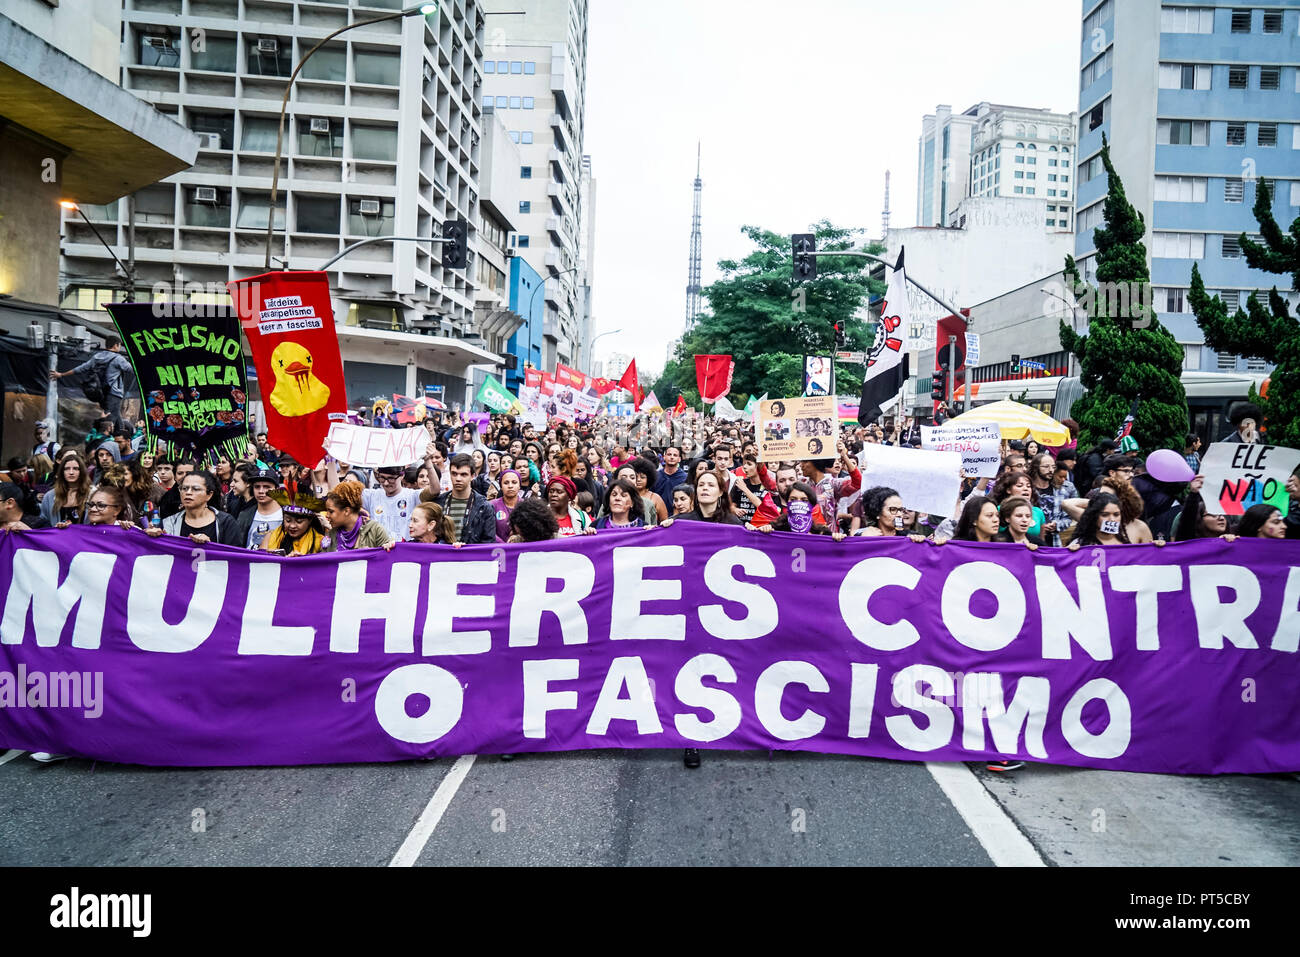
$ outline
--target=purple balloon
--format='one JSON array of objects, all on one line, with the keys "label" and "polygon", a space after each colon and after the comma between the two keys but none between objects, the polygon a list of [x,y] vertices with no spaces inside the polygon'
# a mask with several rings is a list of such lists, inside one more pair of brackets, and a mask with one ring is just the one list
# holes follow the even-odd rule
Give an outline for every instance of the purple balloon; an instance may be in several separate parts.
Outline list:
[{"label": "purple balloon", "polygon": [[1146,469],[1148,474],[1159,481],[1171,483],[1182,483],[1189,482],[1195,477],[1195,473],[1182,455],[1172,450],[1166,449],[1160,449],[1150,454],[1146,461]]}]

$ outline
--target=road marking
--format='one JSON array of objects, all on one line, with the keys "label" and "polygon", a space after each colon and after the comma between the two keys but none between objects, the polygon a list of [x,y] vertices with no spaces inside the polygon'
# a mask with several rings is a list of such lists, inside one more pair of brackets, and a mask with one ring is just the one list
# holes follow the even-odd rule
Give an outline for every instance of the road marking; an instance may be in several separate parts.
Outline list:
[{"label": "road marking", "polygon": [[963,763],[935,763],[927,762],[925,766],[997,867],[1042,867],[1046,864],[1029,841],[969,768]]},{"label": "road marking", "polygon": [[476,756],[471,754],[459,757],[439,785],[412,830],[390,862],[389,867],[409,867],[414,865],[474,763]]},{"label": "road marking", "polygon": [[0,756],[0,765],[3,765],[26,753],[26,750],[16,749],[10,749]]}]

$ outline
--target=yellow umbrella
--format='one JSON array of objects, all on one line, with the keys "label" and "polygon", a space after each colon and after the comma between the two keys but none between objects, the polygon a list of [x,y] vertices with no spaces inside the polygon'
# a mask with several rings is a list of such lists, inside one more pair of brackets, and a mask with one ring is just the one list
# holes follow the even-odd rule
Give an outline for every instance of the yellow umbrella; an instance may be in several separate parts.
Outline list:
[{"label": "yellow umbrella", "polygon": [[999,426],[1003,440],[1020,440],[1031,437],[1042,445],[1054,447],[1069,443],[1070,435],[1068,428],[1044,413],[1023,404],[1009,400],[1003,400],[976,408],[950,419],[949,424],[995,423]]}]

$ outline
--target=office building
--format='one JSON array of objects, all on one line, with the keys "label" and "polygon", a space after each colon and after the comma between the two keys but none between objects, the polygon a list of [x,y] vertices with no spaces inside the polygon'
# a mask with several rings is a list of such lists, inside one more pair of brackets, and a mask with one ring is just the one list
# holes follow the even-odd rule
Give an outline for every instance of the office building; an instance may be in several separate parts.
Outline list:
[{"label": "office building", "polygon": [[1079,163],[1075,249],[1086,279],[1095,280],[1094,230],[1101,225],[1108,182],[1100,157],[1103,134],[1111,142],[1111,157],[1129,200],[1145,219],[1155,304],[1160,320],[1183,346],[1186,371],[1266,372],[1264,363],[1215,353],[1206,345],[1187,301],[1192,265],[1196,262],[1208,289],[1232,307],[1243,305],[1251,292],[1290,286],[1289,278],[1250,269],[1242,256],[1239,235],[1259,233],[1252,210],[1261,180],[1273,183],[1273,213],[1285,230],[1300,212],[1300,0],[1277,0],[1266,5],[1161,3],[1156,0],[1085,0],[1082,9],[1078,153]]}]

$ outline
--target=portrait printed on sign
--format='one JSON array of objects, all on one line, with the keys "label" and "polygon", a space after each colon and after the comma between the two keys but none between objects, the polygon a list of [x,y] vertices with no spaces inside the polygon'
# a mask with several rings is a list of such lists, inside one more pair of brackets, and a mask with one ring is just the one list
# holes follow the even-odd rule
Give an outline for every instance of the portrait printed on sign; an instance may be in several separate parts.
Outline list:
[{"label": "portrait printed on sign", "polygon": [[836,398],[832,396],[794,397],[758,402],[756,430],[759,440],[759,460],[765,462],[819,458],[834,455],[837,418]]},{"label": "portrait printed on sign", "polygon": [[822,356],[805,356],[805,374],[804,393],[808,396],[824,396],[830,394],[832,387],[832,363],[830,358]]}]

